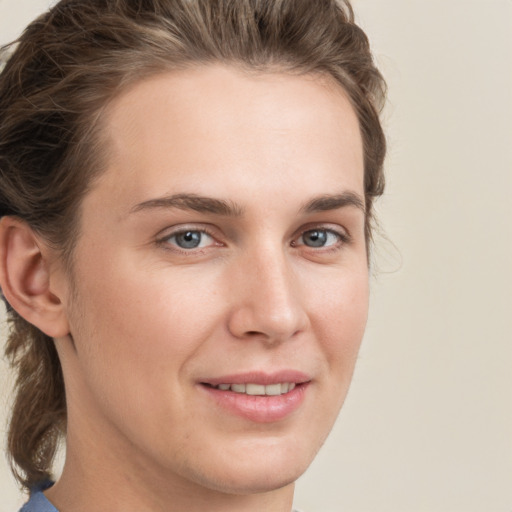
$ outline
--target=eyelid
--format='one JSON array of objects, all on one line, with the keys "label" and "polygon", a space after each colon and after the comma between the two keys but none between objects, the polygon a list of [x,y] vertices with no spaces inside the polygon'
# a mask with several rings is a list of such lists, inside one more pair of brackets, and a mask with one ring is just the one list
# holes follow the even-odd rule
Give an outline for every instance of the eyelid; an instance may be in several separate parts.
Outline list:
[{"label": "eyelid", "polygon": [[[337,258],[342,255],[344,250],[350,246],[353,240],[348,230],[342,226],[330,224],[312,224],[301,228],[299,233],[295,236],[290,245],[295,250],[304,257],[313,261],[325,262],[332,261],[332,258]],[[327,232],[336,237],[334,243],[327,245],[316,246],[312,245],[307,245],[303,239],[306,233],[316,230]]]},{"label": "eyelid", "polygon": [[[186,253],[190,254],[195,252],[196,253],[207,249],[212,246],[217,246],[224,245],[217,239],[219,238],[212,228],[205,224],[195,225],[182,224],[171,228],[166,228],[159,233],[156,238],[157,244],[162,246],[166,249],[185,254]],[[174,244],[169,243],[169,239],[177,236],[183,233],[190,232],[199,232],[205,234],[211,238],[214,242],[206,247],[186,249],[181,248]]]},{"label": "eyelid", "polygon": [[299,231],[294,238],[294,241],[301,237],[308,232],[317,230],[332,233],[339,237],[342,243],[348,243],[352,241],[352,237],[348,230],[342,226],[329,223],[325,224],[312,223],[312,224],[301,227]]}]

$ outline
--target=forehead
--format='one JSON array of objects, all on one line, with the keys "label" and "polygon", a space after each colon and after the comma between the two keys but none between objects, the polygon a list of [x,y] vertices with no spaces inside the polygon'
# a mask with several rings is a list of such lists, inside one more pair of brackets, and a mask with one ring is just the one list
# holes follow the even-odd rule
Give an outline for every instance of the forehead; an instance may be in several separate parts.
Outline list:
[{"label": "forehead", "polygon": [[244,180],[243,185],[253,191],[270,179],[283,184],[298,183],[304,179],[309,180],[309,187],[315,187],[315,181],[325,191],[327,176],[333,188],[354,188],[363,193],[363,150],[357,117],[343,89],[331,79],[320,75],[295,75],[283,73],[250,73],[222,65],[212,65],[160,74],[132,86],[117,97],[108,107],[104,123],[108,149],[107,171],[102,178],[105,187],[130,195],[134,201],[174,191],[165,189],[187,189],[193,186],[194,192],[224,196],[231,180]]}]

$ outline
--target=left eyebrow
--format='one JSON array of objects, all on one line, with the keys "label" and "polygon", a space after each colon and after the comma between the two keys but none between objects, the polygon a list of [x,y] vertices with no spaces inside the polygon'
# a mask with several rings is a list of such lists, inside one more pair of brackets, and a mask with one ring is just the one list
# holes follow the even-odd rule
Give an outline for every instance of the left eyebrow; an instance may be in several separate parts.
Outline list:
[{"label": "left eyebrow", "polygon": [[354,207],[360,210],[366,215],[366,211],[364,199],[358,194],[353,192],[348,191],[341,194],[331,195],[323,195],[313,199],[303,206],[300,211],[303,213],[313,213],[339,209],[347,207]]}]

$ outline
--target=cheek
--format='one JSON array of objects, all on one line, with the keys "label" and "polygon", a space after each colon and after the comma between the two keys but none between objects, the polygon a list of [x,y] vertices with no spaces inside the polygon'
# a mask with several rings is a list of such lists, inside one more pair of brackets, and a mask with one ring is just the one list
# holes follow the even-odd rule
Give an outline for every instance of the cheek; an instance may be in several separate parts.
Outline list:
[{"label": "cheek", "polygon": [[348,389],[367,321],[369,297],[369,290],[368,273],[366,267],[362,267],[358,271],[349,273],[333,280],[324,287],[322,295],[318,299],[317,312],[313,319],[313,327],[317,333],[317,339],[328,365],[328,372],[332,385],[338,389],[343,388]]},{"label": "cheek", "polygon": [[162,379],[166,384],[183,377],[180,373],[202,344],[222,322],[221,302],[216,296],[218,285],[218,272],[210,271],[198,276],[198,272],[176,271],[161,264],[157,265],[120,256],[94,259],[92,255],[80,270],[83,277],[77,291],[80,298],[75,317],[78,322],[77,327],[88,347],[85,351],[92,352],[87,364],[99,366],[93,371],[115,372],[119,378],[131,382],[137,380],[147,384],[148,389]]},{"label": "cheek", "polygon": [[345,343],[337,343],[331,348],[340,350],[342,344],[348,347],[354,344],[358,345],[363,335],[367,320],[369,300],[368,270],[364,267],[354,271],[347,272],[324,283],[321,292],[317,297],[317,321],[323,321],[324,328],[330,332],[329,340],[335,341],[337,339]]},{"label": "cheek", "polygon": [[187,406],[190,390],[186,385],[190,360],[194,359],[218,322],[217,302],[205,291],[211,288],[207,286],[192,293],[189,287],[190,280],[166,279],[167,271],[136,271],[118,259],[118,264],[107,267],[104,263],[95,267],[93,259],[81,268],[81,276],[89,275],[89,279],[82,279],[76,290],[79,299],[73,306],[71,326],[79,356],[77,362],[81,378],[80,403],[85,403],[101,418],[105,418],[122,428],[132,440],[155,439],[162,434],[158,425],[172,423],[175,435],[180,438],[179,426],[170,420],[177,417],[185,418],[190,412]]}]

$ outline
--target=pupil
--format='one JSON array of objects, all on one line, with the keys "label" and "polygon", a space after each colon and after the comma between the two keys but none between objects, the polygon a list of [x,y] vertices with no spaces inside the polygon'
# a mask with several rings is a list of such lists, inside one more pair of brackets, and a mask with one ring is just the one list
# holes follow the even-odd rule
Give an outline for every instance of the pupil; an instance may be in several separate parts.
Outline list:
[{"label": "pupil", "polygon": [[327,240],[327,233],[324,231],[315,230],[307,232],[304,236],[304,242],[308,245],[312,247],[320,247],[324,246]]},{"label": "pupil", "polygon": [[201,241],[201,233],[194,231],[190,231],[182,233],[176,236],[176,241],[179,246],[183,248],[194,248],[198,247]]}]

